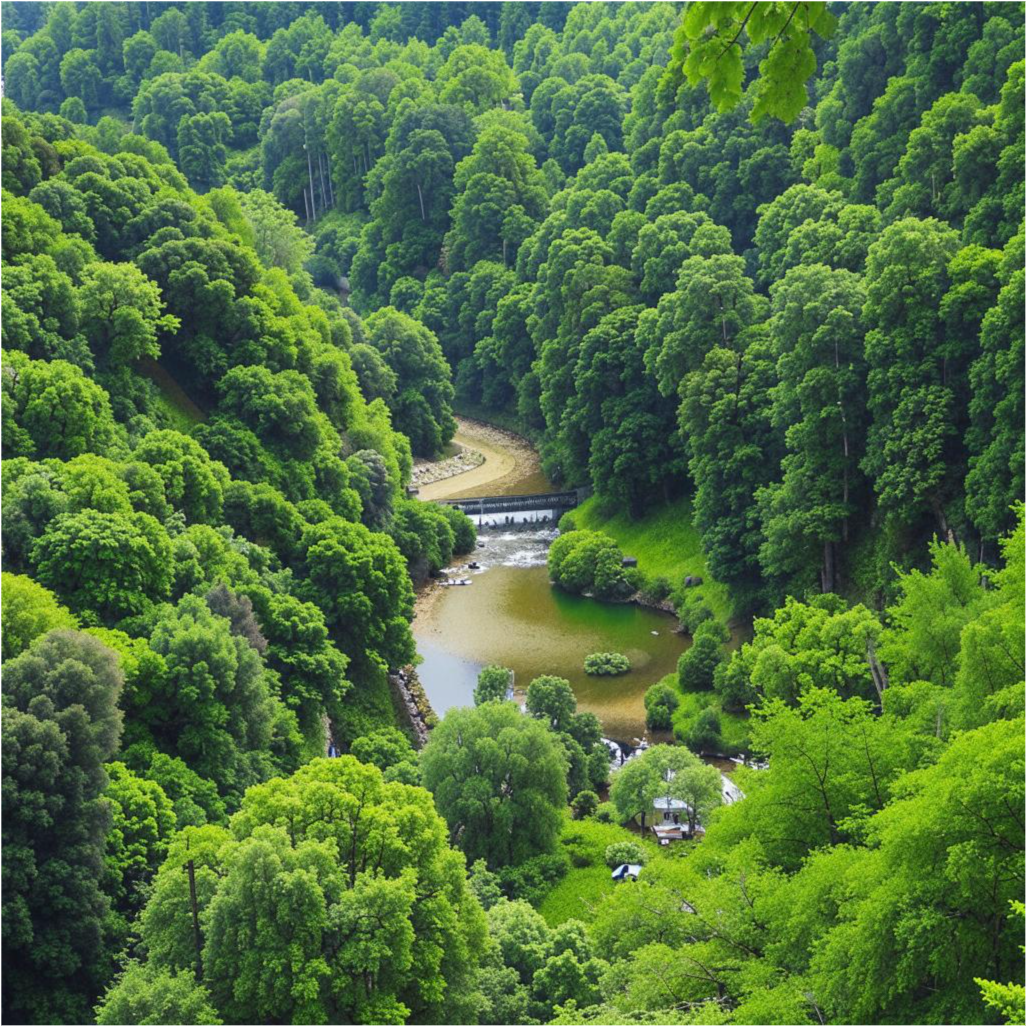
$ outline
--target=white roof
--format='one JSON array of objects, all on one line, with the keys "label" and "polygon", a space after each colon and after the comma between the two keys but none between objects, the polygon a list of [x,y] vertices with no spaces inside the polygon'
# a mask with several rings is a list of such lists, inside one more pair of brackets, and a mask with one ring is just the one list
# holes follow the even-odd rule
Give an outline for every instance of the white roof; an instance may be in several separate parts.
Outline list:
[{"label": "white roof", "polygon": [[682,800],[673,798],[662,797],[654,799],[653,803],[653,807],[660,810],[681,811],[688,808],[687,804]]}]

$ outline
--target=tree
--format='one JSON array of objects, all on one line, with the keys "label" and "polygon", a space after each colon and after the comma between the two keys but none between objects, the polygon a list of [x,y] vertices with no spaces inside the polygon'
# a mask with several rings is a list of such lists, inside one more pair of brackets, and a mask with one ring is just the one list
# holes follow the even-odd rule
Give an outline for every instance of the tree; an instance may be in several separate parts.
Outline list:
[{"label": "tree", "polygon": [[646,725],[651,730],[669,730],[672,725],[672,715],[679,705],[679,696],[677,692],[671,685],[661,682],[651,686],[646,690],[644,700],[646,712]]},{"label": "tree", "polygon": [[965,482],[967,512],[983,539],[992,540],[1011,527],[1011,506],[1023,492],[1020,452],[1024,443],[1018,427],[1022,417],[1021,395],[1011,384],[1012,379],[1022,375],[1023,358],[1022,302],[1025,276],[1013,262],[1013,255],[1022,251],[1022,235],[1008,244],[1000,273],[1003,284],[994,304],[984,315],[980,335],[980,352],[970,368],[971,397],[969,403],[970,426],[966,441],[969,454],[969,469]]},{"label": "tree", "polygon": [[152,959],[160,968],[185,970],[197,964],[190,920],[175,916],[190,887],[182,866],[193,860],[203,928],[202,964],[214,1005],[223,1018],[386,1019],[466,1017],[474,1002],[473,978],[486,935],[483,913],[467,886],[463,858],[445,845],[445,827],[424,790],[383,780],[380,770],[345,757],[313,761],[293,776],[250,789],[232,823],[232,832],[189,829],[179,836],[159,874],[142,923]]},{"label": "tree", "polygon": [[289,274],[299,274],[313,254],[314,240],[298,226],[295,214],[283,206],[270,193],[257,189],[238,195],[239,204],[245,217],[253,232],[256,251],[267,266],[284,268]]},{"label": "tree", "polygon": [[413,590],[402,556],[392,540],[386,536],[370,532],[362,526],[333,517],[304,529],[300,541],[305,577],[302,595],[319,606],[332,633],[333,639],[352,665],[362,671],[373,665],[383,668],[404,666],[413,659],[414,648],[409,628],[413,610]]},{"label": "tree", "polygon": [[107,834],[106,855],[106,889],[112,899],[115,910],[124,917],[126,925],[138,914],[145,902],[149,884],[166,854],[169,841],[176,828],[176,818],[171,802],[156,781],[138,776],[122,763],[114,761],[105,767],[109,781],[103,797],[111,812],[111,825]]},{"label": "tree", "polygon": [[870,248],[866,272],[866,302],[863,315],[867,330],[865,345],[870,423],[863,466],[873,483],[881,508],[907,522],[926,510],[933,514],[942,536],[949,537],[949,520],[946,511],[963,460],[959,428],[966,420],[969,339],[947,339],[938,309],[948,286],[947,266],[957,243],[956,233],[938,221],[907,218],[890,225]]},{"label": "tree", "polygon": [[40,581],[67,599],[73,609],[92,612],[109,623],[123,616],[142,612],[169,594],[172,579],[171,548],[167,533],[160,523],[146,513],[106,513],[86,509],[76,513],[63,513],[55,517],[33,547],[32,558]]},{"label": "tree", "polygon": [[421,756],[422,778],[449,826],[450,840],[464,851],[469,859],[485,858],[491,868],[519,864],[533,855],[553,851],[567,794],[567,760],[558,741],[544,725],[521,714],[512,703],[487,702],[475,709],[451,709],[433,732]]},{"label": "tree", "polygon": [[4,992],[4,1016],[28,1022],[74,1021],[89,1017],[90,1001],[102,986],[104,966],[103,926],[109,903],[100,886],[109,811],[101,796],[108,783],[103,764],[117,751],[122,719],[117,703],[123,680],[116,655],[96,639],[75,631],[55,630],[4,666],[3,736],[4,964],[15,974]]},{"label": "tree", "polygon": [[858,468],[865,428],[865,412],[862,399],[865,388],[861,318],[864,294],[856,275],[844,270],[831,271],[820,265],[793,268],[773,288],[774,315],[770,328],[777,360],[778,384],[773,388],[771,417],[774,427],[783,433],[788,452],[782,463],[783,479],[758,495],[766,541],[760,550],[760,560],[769,575],[795,575],[819,560],[821,590],[833,591],[837,580],[837,550],[849,538],[849,522],[857,510],[863,483]]},{"label": "tree", "polygon": [[546,723],[552,731],[563,732],[567,730],[576,711],[577,703],[570,683],[563,678],[547,675],[543,675],[532,680],[528,687],[526,695],[526,706],[528,714]]},{"label": "tree", "polygon": [[497,665],[487,665],[478,673],[478,682],[474,692],[474,704],[479,705],[491,701],[505,701],[512,685],[513,676],[512,671],[505,667]]},{"label": "tree", "polygon": [[753,751],[768,756],[774,772],[759,775],[761,771],[740,772],[734,779],[745,795],[743,815],[739,806],[728,807],[717,830],[717,844],[737,843],[743,837],[757,837],[771,863],[794,869],[812,849],[839,844],[859,835],[864,818],[885,807],[900,774],[914,764],[915,754],[908,729],[898,721],[873,715],[871,704],[860,698],[844,699],[828,689],[812,688],[800,696],[796,708],[790,708],[780,699],[765,700],[756,712],[751,744]]},{"label": "tree", "polygon": [[229,619],[215,615],[200,597],[189,595],[159,618],[154,627],[149,647],[162,658],[168,670],[151,682],[152,689],[138,715],[158,748],[181,758],[202,777],[215,781],[221,794],[235,798],[249,786],[269,777],[276,764],[271,748],[272,732],[279,714],[260,655],[246,639],[233,633]]},{"label": "tree", "polygon": [[190,523],[217,524],[221,522],[223,492],[229,481],[228,473],[222,464],[211,459],[201,445],[189,436],[173,430],[150,431],[139,443],[133,453],[135,459],[154,468],[162,481],[165,495],[169,503],[183,514]]},{"label": "tree", "polygon": [[[933,1016],[956,1019],[986,1016],[974,977],[1006,979],[1019,971],[1021,934],[1008,925],[1008,902],[1017,898],[1022,830],[1015,813],[1023,791],[1018,766],[1022,718],[997,722],[959,736],[935,764],[910,772],[895,787],[895,800],[870,822],[870,848],[848,876],[854,888],[842,905],[837,926],[813,958],[812,977],[829,1008],[850,1007],[858,1017],[924,1019]],[[940,948],[934,932],[927,938],[914,928],[928,921],[946,934]],[[937,865],[943,872],[923,873],[923,865]],[[910,975],[894,970],[897,956]],[[909,937],[898,957],[898,937]],[[966,808],[974,810],[968,817],[955,812]],[[934,982],[930,988],[921,987],[926,978]]]},{"label": "tree", "polygon": [[114,442],[115,428],[108,395],[97,383],[86,376],[81,369],[63,360],[15,362],[9,359],[3,382],[6,412],[4,419],[5,446],[8,454],[68,459],[85,452],[108,451]]},{"label": "tree", "polygon": [[2,577],[2,658],[4,662],[20,654],[38,638],[55,629],[74,629],[78,627],[78,619],[68,609],[60,604],[54,594],[27,576],[3,572]]},{"label": "tree", "polygon": [[641,825],[644,832],[646,817],[657,800],[677,800],[684,803],[683,815],[687,818],[691,833],[721,801],[720,773],[713,767],[705,764],[689,750],[681,746],[655,745],[629,761],[614,774],[610,791],[610,798],[624,822],[641,815]]},{"label": "tree", "polygon": [[695,630],[691,646],[679,657],[677,670],[680,687],[684,692],[704,691],[712,688],[716,669],[723,659],[723,644],[725,632],[721,624],[714,620],[706,620]]},{"label": "tree", "polygon": [[178,972],[158,968],[150,964],[131,963],[108,990],[95,1010],[96,1022],[101,1026],[115,1026],[127,1022],[141,1022],[169,1024],[186,1022],[219,1026],[223,1022],[212,1005],[207,990],[196,981],[189,969]]},{"label": "tree", "polygon": [[410,317],[391,307],[385,307],[372,314],[365,322],[369,342],[380,354],[397,379],[397,394],[392,404],[394,426],[409,437],[412,449],[417,455],[432,456],[441,451],[451,438],[456,428],[450,405],[453,395],[449,372],[436,337],[426,328]]},{"label": "tree", "polygon": [[113,367],[128,364],[146,356],[153,358],[159,357],[158,332],[173,332],[179,325],[178,319],[170,315],[161,316],[160,289],[132,264],[97,263],[89,265],[84,274],[79,296],[82,328],[100,357]]}]

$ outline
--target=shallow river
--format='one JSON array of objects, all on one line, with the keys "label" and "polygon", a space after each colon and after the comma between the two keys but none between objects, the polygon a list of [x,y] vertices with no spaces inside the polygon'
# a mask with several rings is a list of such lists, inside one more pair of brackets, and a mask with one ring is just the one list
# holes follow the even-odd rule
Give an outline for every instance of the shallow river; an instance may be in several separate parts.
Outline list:
[{"label": "shallow river", "polygon": [[[440,715],[453,706],[470,705],[478,671],[489,662],[513,668],[518,693],[535,677],[549,672],[571,681],[581,710],[594,712],[601,720],[607,737],[630,744],[645,734],[643,695],[647,687],[675,669],[679,655],[690,645],[690,639],[672,632],[677,620],[669,615],[631,605],[606,603],[566,594],[550,586],[546,565],[547,549],[556,532],[547,527],[479,528],[482,545],[472,557],[482,569],[458,574],[470,578],[472,585],[442,588],[415,620],[414,631],[422,662],[418,671],[434,710]],[[589,677],[582,671],[585,656],[602,650],[625,653],[633,665],[629,673],[618,677]],[[542,479],[539,490],[552,487]]]}]

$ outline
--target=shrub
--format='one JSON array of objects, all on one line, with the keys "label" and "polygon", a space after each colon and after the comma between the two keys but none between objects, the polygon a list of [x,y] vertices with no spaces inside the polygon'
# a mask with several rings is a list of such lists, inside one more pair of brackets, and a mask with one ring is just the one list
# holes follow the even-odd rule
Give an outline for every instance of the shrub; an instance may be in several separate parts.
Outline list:
[{"label": "shrub", "polygon": [[691,750],[698,753],[709,753],[721,751],[723,747],[721,737],[721,724],[719,716],[714,708],[708,707],[701,711],[688,728],[675,732],[677,737]]},{"label": "shrub", "polygon": [[633,864],[644,865],[647,860],[647,854],[638,842],[630,841],[621,841],[609,845],[605,850],[604,859],[607,866],[611,869],[623,864]]},{"label": "shrub", "polygon": [[623,674],[629,671],[631,665],[629,660],[625,655],[618,653],[606,652],[602,653],[594,653],[586,657],[584,664],[584,671],[590,675],[606,675],[610,676]]},{"label": "shrub", "polygon": [[539,855],[526,860],[519,865],[503,868],[497,872],[504,894],[512,900],[523,899],[534,905],[538,904],[555,883],[565,875],[569,868],[569,861],[565,852],[559,851],[554,853]]},{"label": "shrub", "polygon": [[575,530],[557,538],[549,549],[548,566],[550,576],[555,584],[574,595],[589,592],[603,599],[624,599],[636,590],[637,572],[632,570],[629,574],[622,565],[623,553],[612,539],[598,532],[586,530]]},{"label": "shrub", "polygon": [[694,635],[702,623],[713,618],[713,612],[703,597],[693,589],[682,589],[674,594],[674,604],[677,614],[682,626],[687,633]]},{"label": "shrub", "polygon": [[588,790],[583,790],[576,795],[571,803],[571,807],[576,819],[582,819],[594,815],[599,803],[598,796],[594,791]]},{"label": "shrub", "polygon": [[577,530],[577,524],[573,511],[567,511],[561,517],[558,523],[558,528],[561,534],[567,534]]},{"label": "shrub", "polygon": [[646,598],[653,602],[661,602],[667,598],[671,593],[672,587],[669,580],[664,576],[657,576],[649,580],[645,580],[641,583],[640,589]]},{"label": "shrub", "polygon": [[603,824],[610,824],[617,823],[618,819],[615,807],[612,803],[607,801],[599,804],[594,813],[592,818],[596,821]]},{"label": "shrub", "polygon": [[650,730],[669,730],[672,725],[672,716],[680,703],[680,697],[676,690],[670,685],[662,681],[651,686],[646,692],[644,700],[646,711],[646,724]]},{"label": "shrub", "polygon": [[688,692],[708,690],[712,688],[716,669],[725,656],[722,649],[724,628],[716,620],[708,620],[701,625],[695,633],[692,646],[682,654],[678,662],[678,676],[681,688]]}]

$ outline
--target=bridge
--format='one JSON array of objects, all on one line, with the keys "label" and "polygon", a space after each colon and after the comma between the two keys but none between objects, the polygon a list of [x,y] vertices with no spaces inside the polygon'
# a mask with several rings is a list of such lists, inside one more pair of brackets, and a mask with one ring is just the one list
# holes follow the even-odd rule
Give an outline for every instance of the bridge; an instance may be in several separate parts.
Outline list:
[{"label": "bridge", "polygon": [[515,495],[438,500],[440,503],[458,508],[468,515],[485,515],[505,513],[540,511],[563,511],[575,508],[578,504],[580,498],[577,490],[570,491],[529,495]]}]

